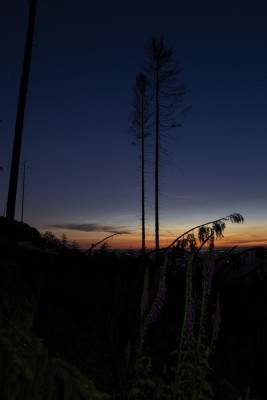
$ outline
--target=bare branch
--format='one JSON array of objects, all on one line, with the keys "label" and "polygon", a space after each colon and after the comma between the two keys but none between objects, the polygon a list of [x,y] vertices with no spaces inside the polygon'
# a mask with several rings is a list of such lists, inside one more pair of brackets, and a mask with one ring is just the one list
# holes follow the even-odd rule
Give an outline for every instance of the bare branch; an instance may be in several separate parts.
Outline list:
[{"label": "bare branch", "polygon": [[84,254],[88,254],[90,255],[93,249],[93,248],[97,246],[108,239],[116,235],[119,235],[123,233],[121,232],[117,232],[119,233],[115,233],[106,237],[95,244],[92,244],[90,248],[84,252]]}]

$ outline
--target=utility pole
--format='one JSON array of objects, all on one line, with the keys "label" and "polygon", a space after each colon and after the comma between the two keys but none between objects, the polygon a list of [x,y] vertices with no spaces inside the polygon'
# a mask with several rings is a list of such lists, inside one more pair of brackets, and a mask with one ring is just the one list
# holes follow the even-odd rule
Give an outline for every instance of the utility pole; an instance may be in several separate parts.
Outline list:
[{"label": "utility pole", "polygon": [[[0,166],[0,171],[3,171],[3,167]],[[0,124],[2,122],[1,118],[0,120]]]},{"label": "utility pole", "polygon": [[19,168],[21,147],[24,119],[26,100],[27,91],[31,60],[34,32],[36,9],[36,0],[30,0],[28,27],[24,56],[24,59],[22,72],[17,110],[17,111],[14,140],[9,184],[9,188],[7,204],[6,218],[12,222],[14,221],[16,201]]},{"label": "utility pole", "polygon": [[24,160],[23,169],[23,174],[22,191],[22,196],[21,213],[21,222],[23,222],[24,212],[24,204],[25,192],[25,188],[26,172],[26,160]]}]

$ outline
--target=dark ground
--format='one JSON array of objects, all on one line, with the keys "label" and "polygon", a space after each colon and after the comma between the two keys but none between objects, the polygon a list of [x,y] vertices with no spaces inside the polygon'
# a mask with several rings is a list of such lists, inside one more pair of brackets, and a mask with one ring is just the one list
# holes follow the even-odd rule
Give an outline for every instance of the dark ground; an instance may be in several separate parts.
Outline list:
[{"label": "dark ground", "polygon": [[[42,339],[50,354],[67,362],[76,367],[92,380],[99,390],[111,394],[120,391],[122,362],[129,339],[136,334],[140,311],[140,301],[143,284],[144,266],[150,263],[151,276],[156,275],[152,262],[148,260],[144,262],[135,256],[117,255],[104,248],[87,257],[77,249],[72,249],[52,236],[43,238],[37,230],[21,223],[9,224],[2,217],[0,224],[0,301],[1,310],[0,333],[7,330],[7,320],[22,327],[37,337]],[[215,372],[211,378],[216,400],[237,400],[241,392],[244,397],[249,385],[251,392],[251,399],[267,399],[267,361],[267,311],[266,251],[262,248],[248,249],[241,254],[230,255],[217,265],[217,273],[214,279],[214,291],[220,292],[222,316],[220,331],[212,361],[212,367]],[[167,274],[167,294],[164,306],[156,322],[151,328],[149,334],[149,350],[153,360],[152,367],[152,374],[160,374],[169,357],[176,340],[182,313],[181,307],[184,290],[183,268],[178,263],[169,266]]]}]

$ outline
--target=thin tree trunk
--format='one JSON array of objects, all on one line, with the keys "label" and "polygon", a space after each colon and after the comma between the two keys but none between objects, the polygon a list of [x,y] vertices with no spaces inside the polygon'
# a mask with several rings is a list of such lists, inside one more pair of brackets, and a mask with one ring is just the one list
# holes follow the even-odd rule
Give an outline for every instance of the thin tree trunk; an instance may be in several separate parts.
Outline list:
[{"label": "thin tree trunk", "polygon": [[147,126],[149,119],[149,113],[147,93],[147,79],[145,74],[141,73],[136,77],[136,80],[134,90],[134,99],[133,104],[134,108],[133,113],[131,116],[131,130],[137,140],[140,141],[141,147],[141,194],[141,204],[142,214],[141,221],[142,229],[141,236],[142,248],[141,250],[144,255],[146,249],[146,243],[145,220],[145,170],[146,162],[145,158],[146,154],[145,153],[146,139],[148,135]]},{"label": "thin tree trunk", "polygon": [[162,139],[167,134],[168,130],[180,126],[179,121],[180,116],[183,110],[179,111],[179,103],[183,98],[185,91],[185,86],[176,84],[176,75],[180,72],[172,58],[173,52],[172,48],[167,48],[164,43],[163,36],[161,35],[158,37],[152,37],[147,50],[147,62],[144,69],[148,75],[148,81],[150,89],[150,93],[154,108],[153,123],[155,138],[155,173],[155,236],[155,251],[156,261],[159,261],[160,240],[159,223],[159,172],[161,161],[160,157],[164,150],[162,147]]},{"label": "thin tree trunk", "polygon": [[142,156],[141,164],[142,162],[142,252],[145,253],[145,203],[145,153],[145,133],[144,112],[144,93],[142,93],[142,149],[142,153],[141,158]]},{"label": "thin tree trunk", "polygon": [[30,0],[28,27],[25,49],[23,66],[20,87],[19,97],[18,102],[13,149],[11,168],[10,175],[6,217],[9,221],[14,221],[17,191],[17,187],[19,168],[21,147],[23,127],[25,110],[28,81],[29,77],[34,31],[36,8],[36,0]]},{"label": "thin tree trunk", "polygon": [[158,258],[159,250],[159,82],[158,69],[157,67],[156,88],[156,110],[155,133],[155,243],[156,259]]}]

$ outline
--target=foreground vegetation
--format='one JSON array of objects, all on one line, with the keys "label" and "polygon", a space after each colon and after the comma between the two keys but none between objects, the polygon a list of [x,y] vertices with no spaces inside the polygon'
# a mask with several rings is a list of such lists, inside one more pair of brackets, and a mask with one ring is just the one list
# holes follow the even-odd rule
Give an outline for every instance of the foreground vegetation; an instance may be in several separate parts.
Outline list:
[{"label": "foreground vegetation", "polygon": [[[266,297],[266,250],[260,247],[237,251],[233,249],[226,253],[215,252],[214,246],[216,235],[222,235],[224,222],[200,227],[198,239],[191,232],[177,239],[174,246],[162,253],[159,265],[155,265],[151,256],[118,255],[108,251],[105,245],[85,255],[75,244],[69,245],[67,238],[58,239],[48,233],[43,235],[27,225],[0,220],[1,267],[0,272],[0,398],[4,400],[57,399],[69,400],[110,399],[116,400],[137,399],[152,400],[156,399],[189,400],[214,399],[218,400],[265,399],[267,394],[265,385],[267,352],[265,341],[267,332]],[[209,243],[208,251],[201,252],[201,243]]]}]

